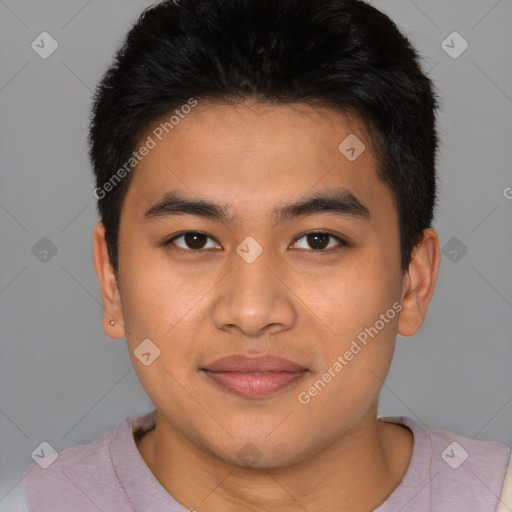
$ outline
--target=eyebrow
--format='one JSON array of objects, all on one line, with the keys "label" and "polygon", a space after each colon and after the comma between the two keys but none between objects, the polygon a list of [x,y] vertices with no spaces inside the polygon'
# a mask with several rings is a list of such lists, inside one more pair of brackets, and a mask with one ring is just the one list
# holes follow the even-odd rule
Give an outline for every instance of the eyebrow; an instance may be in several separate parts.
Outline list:
[{"label": "eyebrow", "polygon": [[[321,193],[317,193],[300,199],[295,202],[275,208],[272,213],[273,220],[278,225],[290,219],[322,213],[328,213],[350,218],[365,220],[370,220],[370,210],[350,192],[343,189],[334,189]],[[148,221],[152,219],[164,218],[188,214],[228,224],[235,224],[238,217],[230,213],[227,207],[205,199],[195,199],[186,197],[174,190],[165,194],[161,199],[146,210],[143,216],[143,221]]]}]

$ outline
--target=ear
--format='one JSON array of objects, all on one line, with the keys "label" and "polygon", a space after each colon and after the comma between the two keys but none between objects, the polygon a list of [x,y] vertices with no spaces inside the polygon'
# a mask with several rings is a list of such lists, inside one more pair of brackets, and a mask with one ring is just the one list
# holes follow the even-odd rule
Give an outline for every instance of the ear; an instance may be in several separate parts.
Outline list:
[{"label": "ear", "polygon": [[433,295],[441,261],[440,248],[438,235],[434,229],[429,228],[423,231],[423,240],[414,248],[408,269],[403,279],[401,304],[402,303],[398,326],[398,334],[405,336],[412,336],[419,330],[424,321],[427,309]]},{"label": "ear", "polygon": [[[120,294],[115,274],[109,258],[105,236],[105,228],[102,223],[98,223],[94,229],[93,235],[94,257],[94,263],[102,294],[103,310],[103,327],[106,334],[111,338],[119,339],[125,337],[124,321],[122,311]],[[110,321],[114,321],[114,325],[111,325]]]}]

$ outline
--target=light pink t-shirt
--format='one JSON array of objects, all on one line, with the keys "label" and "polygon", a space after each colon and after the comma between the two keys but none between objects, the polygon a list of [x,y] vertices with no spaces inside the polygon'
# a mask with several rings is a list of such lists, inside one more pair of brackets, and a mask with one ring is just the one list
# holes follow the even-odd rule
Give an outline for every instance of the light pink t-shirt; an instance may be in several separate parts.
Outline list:
[{"label": "light pink t-shirt", "polygon": [[[139,429],[148,430],[155,426],[155,410],[143,416],[124,418],[116,428],[86,445],[79,445],[65,449],[58,454],[58,458],[45,470],[35,462],[25,471],[24,482],[27,504],[30,512],[185,512],[195,509],[201,511],[201,496],[197,503],[181,505],[162,487],[145,463],[138,450],[133,435]],[[447,431],[423,428],[409,417],[386,417],[379,420],[406,425],[414,434],[414,448],[408,469],[401,483],[386,501],[373,512],[495,512],[498,505],[510,452],[508,447],[500,443],[473,440]]]}]

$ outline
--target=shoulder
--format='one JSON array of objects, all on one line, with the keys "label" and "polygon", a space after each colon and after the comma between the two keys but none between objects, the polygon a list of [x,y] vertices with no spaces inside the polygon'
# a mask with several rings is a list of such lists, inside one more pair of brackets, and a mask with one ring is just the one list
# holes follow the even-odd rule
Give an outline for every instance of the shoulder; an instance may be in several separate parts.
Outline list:
[{"label": "shoulder", "polygon": [[24,474],[24,486],[26,499],[29,510],[36,510],[40,512],[51,512],[68,511],[72,509],[86,512],[112,508],[123,505],[123,510],[130,511],[130,505],[124,502],[122,488],[116,476],[110,452],[112,438],[121,430],[130,428],[130,422],[132,418],[126,417],[119,423],[117,427],[97,438],[88,444],[82,444],[67,448],[58,453],[55,461],[50,457],[43,458],[39,461],[32,463]]},{"label": "shoulder", "polygon": [[431,443],[435,466],[444,473],[453,474],[453,470],[464,469],[460,474],[471,470],[480,475],[493,474],[497,475],[503,480],[511,451],[509,447],[499,442],[478,440],[471,438],[446,430],[422,427],[426,431]]},{"label": "shoulder", "polygon": [[499,442],[476,440],[447,430],[435,429],[421,426],[409,417],[392,417],[379,419],[405,425],[414,433],[414,448],[408,472],[408,483],[423,488],[417,497],[428,502],[431,509],[440,511],[451,510],[477,510],[481,512],[493,512],[497,509],[504,484],[511,451],[509,447]]},{"label": "shoulder", "polygon": [[512,509],[512,455],[511,453],[506,471],[503,484],[502,489],[499,506],[496,512],[510,512]]}]

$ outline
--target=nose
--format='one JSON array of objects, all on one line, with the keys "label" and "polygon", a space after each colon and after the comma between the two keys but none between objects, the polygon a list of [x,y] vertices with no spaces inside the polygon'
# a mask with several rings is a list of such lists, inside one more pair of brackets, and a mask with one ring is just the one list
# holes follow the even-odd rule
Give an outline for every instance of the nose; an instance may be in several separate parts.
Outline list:
[{"label": "nose", "polygon": [[293,293],[286,284],[286,263],[272,265],[272,260],[264,249],[260,256],[255,260],[249,263],[237,254],[233,254],[231,269],[217,286],[213,310],[213,322],[217,329],[235,331],[249,337],[257,337],[266,334],[273,334],[293,327],[296,321],[297,311],[293,301]]}]

